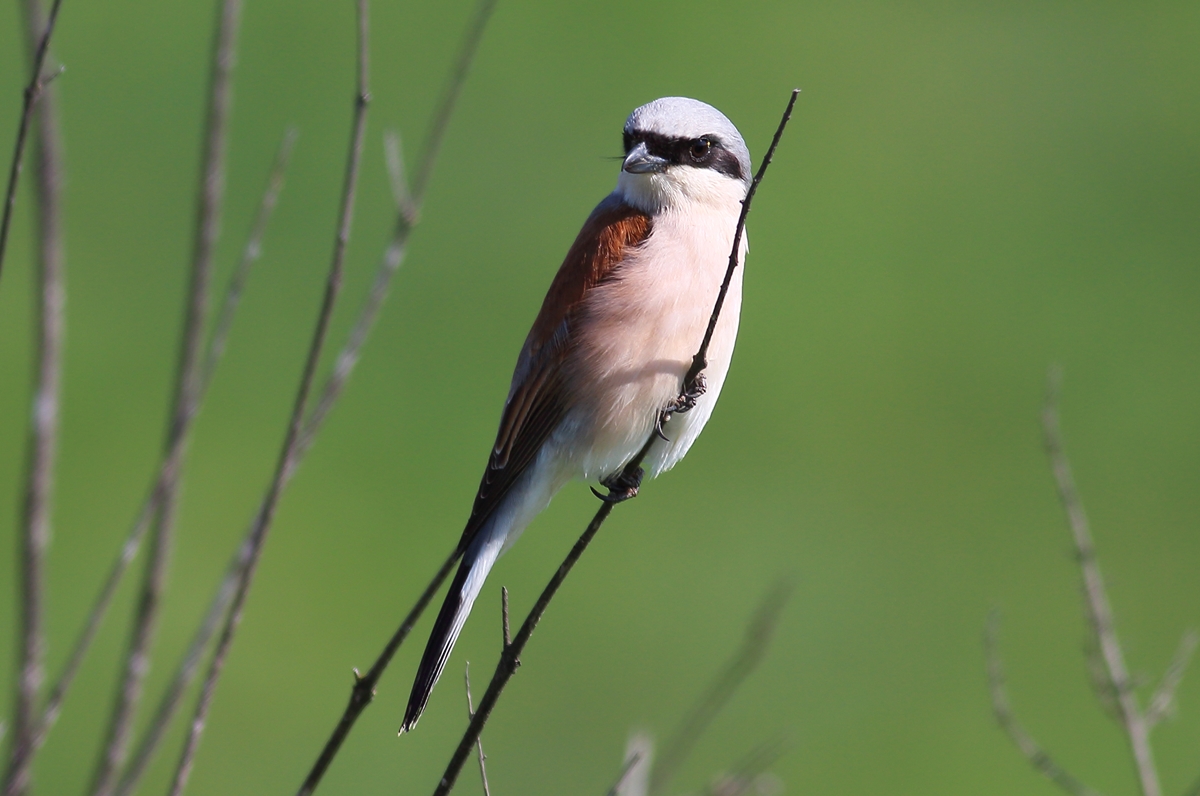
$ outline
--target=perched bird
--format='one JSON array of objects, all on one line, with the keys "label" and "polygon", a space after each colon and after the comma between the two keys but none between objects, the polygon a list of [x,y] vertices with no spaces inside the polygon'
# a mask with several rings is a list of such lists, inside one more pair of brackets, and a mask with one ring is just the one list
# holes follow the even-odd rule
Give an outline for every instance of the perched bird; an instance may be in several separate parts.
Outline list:
[{"label": "perched bird", "polygon": [[[558,270],[520,353],[494,445],[459,546],[462,560],[438,615],[418,669],[400,733],[415,727],[487,576],[496,561],[568,480],[598,480],[610,490],[608,500],[619,500],[636,494],[638,484],[621,480],[622,470],[657,429],[662,411],[672,411],[641,464],[651,477],[668,470],[685,455],[709,418],[727,374],[738,328],[742,269],[736,269],[708,351],[706,373],[681,397],[681,382],[703,337],[728,265],[737,220],[751,180],[750,154],[736,127],[716,108],[694,99],[667,96],[635,109],[622,130],[625,154],[616,187],[590,214]],[[746,242],[743,236],[738,260],[745,258]]]}]

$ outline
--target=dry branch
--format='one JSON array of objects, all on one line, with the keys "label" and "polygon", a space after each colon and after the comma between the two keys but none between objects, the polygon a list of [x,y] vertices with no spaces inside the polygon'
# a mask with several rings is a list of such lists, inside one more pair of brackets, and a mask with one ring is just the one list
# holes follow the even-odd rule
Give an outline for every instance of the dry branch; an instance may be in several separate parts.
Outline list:
[{"label": "dry branch", "polygon": [[[481,737],[476,742],[481,779],[484,796],[490,796],[490,789],[487,777],[486,766],[486,754],[484,753]],[[467,713],[468,721],[473,719],[475,713],[473,703],[469,673],[469,661],[465,664],[464,675],[464,679],[468,710]]]},{"label": "dry branch", "polygon": [[[423,178],[411,191],[405,184],[398,140],[395,145],[385,145],[391,149],[391,183],[399,204],[393,236],[346,344],[338,356],[333,372],[324,385],[321,396],[302,434],[298,457],[307,450],[351,374],[387,295],[391,278],[403,260],[409,236],[419,216],[429,178],[470,67],[495,4],[495,0],[480,0],[439,103],[417,171]],[[362,712],[373,699],[377,682],[458,559],[456,548],[444,562],[390,638],[366,675],[361,677],[355,669],[352,690],[346,707],[298,791],[299,796],[314,792]]]},{"label": "dry branch", "polygon": [[[55,467],[58,441],[65,298],[65,261],[62,214],[63,171],[56,99],[52,86],[40,82],[41,101],[27,91],[26,104],[36,115],[34,169],[37,298],[34,304],[34,385],[21,523],[21,619],[12,749],[4,780],[5,794],[23,794],[30,781],[32,762],[38,746],[38,701],[44,677],[44,561],[51,533]],[[40,0],[24,0],[28,48],[35,61],[33,76],[36,82],[42,66],[53,21],[44,19]],[[5,211],[3,235],[7,235],[13,195]],[[19,170],[21,154],[18,150],[15,165]],[[9,190],[16,189],[15,174]],[[0,243],[0,263],[4,244]]]},{"label": "dry branch", "polygon": [[[46,77],[42,72],[62,1],[54,0],[44,28],[41,32],[34,49],[30,79],[23,93],[23,107],[18,127],[13,156],[11,161],[3,214],[0,218],[0,275],[2,271],[17,190],[22,169],[24,151],[29,130],[33,121],[33,112],[47,85],[58,73]],[[36,17],[30,16],[31,21]]]},{"label": "dry branch", "polygon": [[[611,500],[605,500],[537,600],[511,644],[506,646],[501,655],[491,682],[474,717],[463,736],[434,792],[434,796],[444,796],[450,792],[471,748],[479,737],[499,697],[519,665],[519,657],[554,595],[616,505]],[[696,378],[706,362],[706,355],[734,270],[738,267],[740,245],[748,213],[754,196],[768,167],[790,117],[799,93],[797,88],[792,93],[769,148],[749,187],[738,219],[726,273],[705,336],[681,385],[681,393]],[[642,473],[640,465],[657,438],[657,428],[665,423],[665,417],[660,417],[655,432],[651,433],[642,448],[624,467],[619,480],[625,483],[639,483]]]},{"label": "dry branch", "polygon": [[1045,444],[1058,489],[1060,500],[1067,515],[1082,575],[1086,608],[1119,709],[1119,717],[1129,742],[1143,796],[1161,796],[1161,788],[1149,740],[1149,725],[1140,708],[1116,632],[1111,608],[1099,567],[1086,515],[1076,489],[1070,464],[1063,449],[1058,410],[1058,398],[1061,375],[1056,368],[1049,373],[1046,401],[1042,417]]},{"label": "dry branch", "polygon": [[249,557],[242,571],[212,660],[210,664],[185,744],[176,768],[171,792],[173,796],[180,796],[185,789],[215,691],[241,618],[244,606],[288,473],[292,471],[311,389],[341,285],[345,251],[349,240],[365,133],[367,109],[370,99],[368,85],[368,39],[369,25],[366,0],[357,3],[358,23],[358,84],[354,102],[353,129],[341,202],[340,216],[333,254],[321,306],[293,407],[286,436],[277,463],[272,481],[255,522]]},{"label": "dry branch", "polygon": [[1092,789],[1067,772],[1053,760],[1019,723],[1013,714],[1006,690],[1004,671],[998,648],[999,613],[993,609],[989,616],[985,631],[984,640],[988,679],[994,715],[1002,728],[1033,767],[1071,796],[1101,796],[1098,792]]},{"label": "dry branch", "polygon": [[[87,618],[69,654],[67,663],[51,690],[34,741],[34,749],[39,748],[56,722],[63,702],[100,628],[124,575],[138,552],[153,515],[158,508],[165,468],[169,466],[173,456],[169,450],[161,462],[156,478],[102,586],[93,602]],[[218,314],[218,321],[205,358],[205,368],[199,401],[202,401],[222,355],[244,284],[253,265],[260,257],[265,233],[282,187],[296,132],[288,130],[279,149],[261,201],[257,218]],[[183,444],[182,438],[176,440],[176,447]]]},{"label": "dry branch", "polygon": [[608,791],[606,796],[648,796],[649,780],[654,757],[654,741],[647,733],[637,732],[628,739],[622,768],[614,783]]},{"label": "dry branch", "polygon": [[94,778],[92,791],[95,796],[111,796],[126,760],[134,722],[150,664],[150,656],[162,596],[165,592],[179,489],[189,432],[199,405],[205,372],[204,331],[207,323],[213,255],[219,235],[224,194],[228,120],[232,101],[232,78],[242,6],[241,0],[223,0],[219,8],[210,64],[208,97],[193,241],[193,251],[173,403],[164,449],[165,455],[149,537],[149,550],[115,704],[107,725],[105,747]]}]

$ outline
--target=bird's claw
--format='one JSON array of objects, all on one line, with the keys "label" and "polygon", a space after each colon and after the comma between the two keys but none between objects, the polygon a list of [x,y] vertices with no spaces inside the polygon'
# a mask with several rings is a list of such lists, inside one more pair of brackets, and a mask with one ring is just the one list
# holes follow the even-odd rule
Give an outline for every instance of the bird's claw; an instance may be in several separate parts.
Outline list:
[{"label": "bird's claw", "polygon": [[624,470],[609,476],[601,481],[601,485],[608,489],[607,495],[601,493],[592,486],[591,490],[596,497],[604,502],[614,504],[622,502],[637,496],[641,482],[644,476],[644,470],[640,466],[627,476]]},{"label": "bird's claw", "polygon": [[668,415],[678,413],[686,413],[695,407],[700,397],[706,393],[707,387],[706,379],[702,371],[685,384],[682,392],[667,406],[665,411]]},{"label": "bird's claw", "polygon": [[663,427],[673,414],[682,414],[691,410],[697,405],[699,398],[705,394],[707,389],[705,375],[701,372],[685,384],[683,391],[663,408],[655,419],[654,434],[665,441],[671,442],[664,432]]}]

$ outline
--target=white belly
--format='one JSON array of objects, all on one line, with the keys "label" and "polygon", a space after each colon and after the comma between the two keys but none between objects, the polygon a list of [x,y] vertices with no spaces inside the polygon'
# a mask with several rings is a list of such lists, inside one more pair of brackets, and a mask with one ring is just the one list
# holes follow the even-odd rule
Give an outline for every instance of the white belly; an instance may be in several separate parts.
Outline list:
[{"label": "white belly", "polygon": [[[575,332],[581,335],[580,357],[569,363],[582,394],[576,396],[576,408],[556,436],[560,454],[572,475],[594,480],[615,472],[644,446],[659,411],[679,393],[683,377],[702,340],[727,267],[739,206],[698,210],[694,206],[686,216],[666,211],[655,217],[650,238],[621,265],[616,278],[591,291]],[[708,353],[707,391],[689,413],[674,415],[664,430],[670,442],[656,441],[643,465],[650,477],[669,469],[685,455],[712,413],[728,371],[737,331],[741,304],[742,268],[735,271]],[[747,247],[743,236],[741,257]]]}]

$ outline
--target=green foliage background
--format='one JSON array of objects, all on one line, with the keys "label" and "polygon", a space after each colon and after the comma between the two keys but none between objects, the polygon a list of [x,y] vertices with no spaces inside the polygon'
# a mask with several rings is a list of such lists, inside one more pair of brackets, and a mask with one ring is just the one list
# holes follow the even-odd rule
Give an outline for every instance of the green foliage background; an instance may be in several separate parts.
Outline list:
[{"label": "green foliage background", "polygon": [[[695,95],[726,111],[761,157],[791,87],[804,88],[795,118],[755,208],[739,352],[718,412],[688,460],[616,513],[546,616],[485,735],[493,793],[604,793],[632,727],[666,735],[738,640],[752,607],[780,572],[799,584],[768,658],[705,737],[675,788],[694,790],[759,742],[784,731],[790,749],[774,768],[791,793],[1052,794],[993,725],[979,639],[989,606],[1001,606],[1014,707],[1036,737],[1068,768],[1107,794],[1134,793],[1131,765],[1116,727],[1096,708],[1086,678],[1077,575],[1036,423],[1046,365],[1065,367],[1064,426],[1133,668],[1156,679],[1184,628],[1200,623],[1200,4],[1114,2],[580,3],[500,2],[451,128],[420,227],[387,309],[346,396],[284,499],[204,741],[190,794],[285,794],[296,786],[346,700],[352,666],[366,667],[459,532],[490,443],[515,356],[550,278],[583,217],[614,184],[621,122],[633,107],[663,94]],[[146,489],[161,443],[182,306],[212,3],[65,2],[56,44],[68,173],[69,330],[59,495],[50,565],[50,673],[55,673]],[[301,129],[290,179],[191,449],[169,600],[149,687],[160,689],[265,485],[284,427],[332,243],[353,89],[353,4],[250,0],[241,39],[220,273],[232,268],[284,125]],[[428,622],[400,653],[327,780],[328,793],[429,792],[466,721],[459,671],[469,658],[481,690],[498,654],[500,584],[523,614],[595,507],[582,484],[569,487],[496,569],[417,733],[394,736]],[[379,135],[395,126],[415,154],[471,5],[415,4],[373,3],[373,95],[367,158],[337,334],[343,335],[388,235],[391,213]],[[29,391],[30,193],[24,190],[0,294],[0,677],[11,683],[15,580],[12,558]],[[92,767],[134,589],[129,583],[37,767],[41,793],[79,793]],[[1178,794],[1200,773],[1200,673],[1181,692],[1181,716],[1155,734],[1167,793]],[[0,151],[8,153],[25,65],[15,3],[0,7]],[[159,793],[180,746],[178,727],[143,792]]]}]

